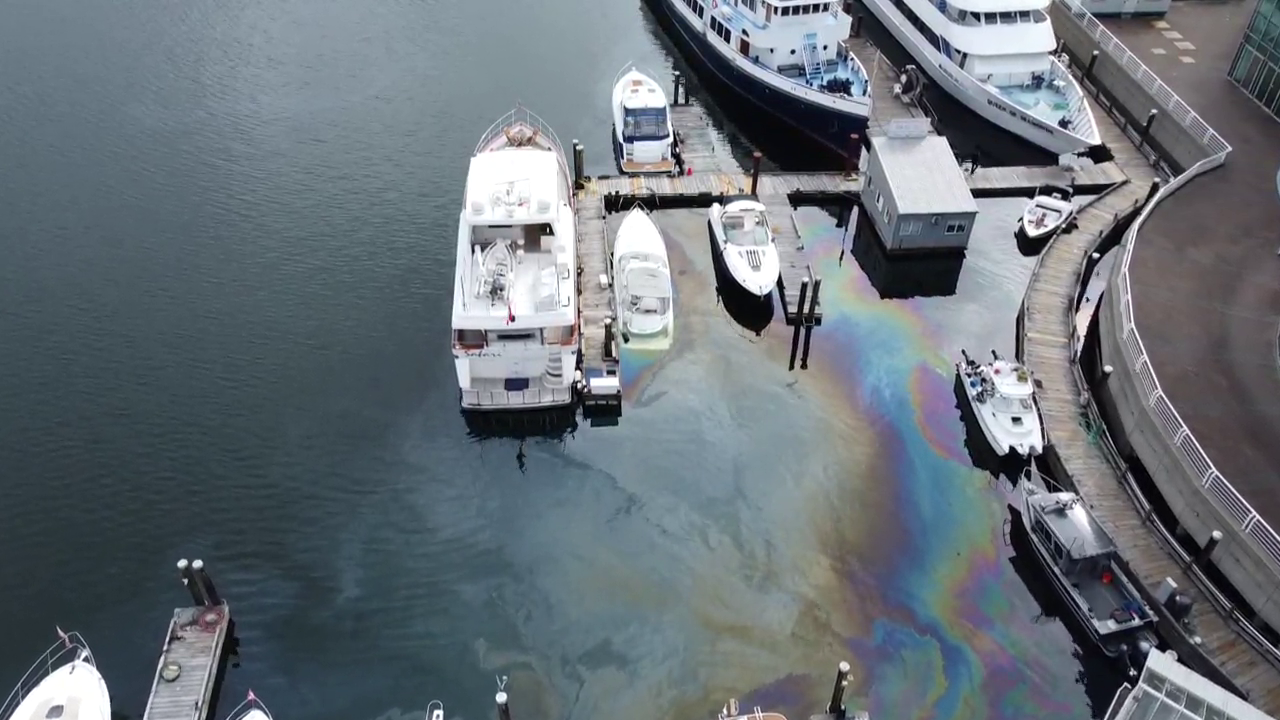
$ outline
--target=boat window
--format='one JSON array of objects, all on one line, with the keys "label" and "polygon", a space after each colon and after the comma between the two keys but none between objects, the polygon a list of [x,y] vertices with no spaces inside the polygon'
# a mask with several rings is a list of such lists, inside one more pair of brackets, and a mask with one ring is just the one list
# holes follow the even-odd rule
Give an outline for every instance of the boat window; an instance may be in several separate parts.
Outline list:
[{"label": "boat window", "polygon": [[56,720],[64,715],[65,706],[61,704],[57,704],[52,706],[46,711],[45,718],[48,720]]},{"label": "boat window", "polygon": [[1020,11],[1017,13],[1018,17],[1018,21],[1021,23],[1028,23],[1032,22],[1032,17],[1030,11]]},{"label": "boat window", "polygon": [[784,6],[780,8],[781,16],[792,16],[792,6]]},{"label": "boat window", "polygon": [[634,109],[626,108],[624,112],[623,138],[628,141],[639,141],[662,140],[669,137],[669,131],[667,113],[666,108],[642,108]]},{"label": "boat window", "polygon": [[740,246],[757,247],[767,246],[769,242],[769,233],[760,214],[752,212],[726,213],[722,218],[726,239],[729,244]]},{"label": "boat window", "polygon": [[454,338],[455,345],[461,348],[476,349],[485,347],[486,341],[486,336],[484,330],[474,330],[463,329],[455,331]]},{"label": "boat window", "polygon": [[1062,545],[1055,539],[1052,543],[1052,551],[1056,559],[1060,561],[1064,558],[1064,549]]},{"label": "boat window", "polygon": [[1017,24],[1017,12],[1000,12],[998,15],[1000,24]]},{"label": "boat window", "polygon": [[489,332],[490,339],[497,342],[512,342],[538,340],[538,331],[503,331],[501,332]]}]

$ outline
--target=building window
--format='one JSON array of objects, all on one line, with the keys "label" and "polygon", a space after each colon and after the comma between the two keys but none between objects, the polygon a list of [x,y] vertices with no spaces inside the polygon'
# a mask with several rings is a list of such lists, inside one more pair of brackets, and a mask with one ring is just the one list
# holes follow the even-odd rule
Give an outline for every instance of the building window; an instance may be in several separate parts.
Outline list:
[{"label": "building window", "polygon": [[892,225],[892,214],[889,207],[883,208],[882,216],[884,220],[887,225]]},{"label": "building window", "polygon": [[881,193],[877,189],[875,202],[877,209],[883,210],[884,206],[883,197]]},{"label": "building window", "polygon": [[913,236],[921,234],[923,227],[923,221],[914,220],[912,221],[908,221],[903,223],[900,234],[902,236]]},{"label": "building window", "polygon": [[951,221],[946,224],[945,231],[945,235],[955,235],[964,233],[967,229],[967,222],[961,221]]}]

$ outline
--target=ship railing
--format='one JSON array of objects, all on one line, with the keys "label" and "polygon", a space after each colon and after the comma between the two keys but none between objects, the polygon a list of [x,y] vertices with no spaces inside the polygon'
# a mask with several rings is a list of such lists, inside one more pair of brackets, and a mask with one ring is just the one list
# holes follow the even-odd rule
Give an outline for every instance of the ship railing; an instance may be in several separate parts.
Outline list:
[{"label": "ship railing", "polygon": [[0,709],[0,718],[12,718],[17,708],[34,688],[56,670],[73,661],[82,660],[94,665],[92,653],[79,633],[73,632],[64,635],[45,652],[28,670],[15,687]]},{"label": "ship railing", "polygon": [[492,146],[499,137],[508,138],[508,131],[515,128],[524,128],[534,133],[543,145],[555,152],[565,181],[570,184],[568,198],[572,200],[572,176],[569,170],[567,157],[560,141],[552,128],[536,114],[521,104],[517,104],[515,108],[503,115],[488,128],[474,150],[472,155],[478,155]]}]

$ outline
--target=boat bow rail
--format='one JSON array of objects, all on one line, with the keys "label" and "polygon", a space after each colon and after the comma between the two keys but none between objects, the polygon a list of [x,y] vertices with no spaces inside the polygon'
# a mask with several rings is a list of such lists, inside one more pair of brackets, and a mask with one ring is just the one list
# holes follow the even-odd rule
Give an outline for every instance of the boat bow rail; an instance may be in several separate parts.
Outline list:
[{"label": "boat bow rail", "polygon": [[[552,128],[536,114],[519,103],[517,106],[502,116],[489,126],[474,149],[473,155],[500,148],[499,139],[504,140],[507,147],[518,147],[522,145],[534,145],[539,140],[556,154],[559,165],[565,179],[571,183],[571,175],[563,146]],[[574,195],[570,184],[569,191],[570,203]],[[522,129],[530,134],[523,137],[519,134]]]},{"label": "boat bow rail", "polygon": [[0,708],[0,718],[10,718],[26,697],[46,678],[54,671],[74,661],[81,661],[96,666],[92,653],[80,634],[76,632],[62,634],[59,630],[60,639],[55,643],[31,666],[18,683]]}]

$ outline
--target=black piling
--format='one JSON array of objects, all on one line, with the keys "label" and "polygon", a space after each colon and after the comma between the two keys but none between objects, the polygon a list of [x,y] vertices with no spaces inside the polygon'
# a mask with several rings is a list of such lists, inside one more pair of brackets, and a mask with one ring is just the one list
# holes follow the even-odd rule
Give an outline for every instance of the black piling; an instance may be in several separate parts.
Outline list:
[{"label": "black piling", "polygon": [[[861,33],[864,16],[859,14],[854,17],[854,24],[852,30],[853,37],[861,37]],[[847,15],[852,8],[852,2],[848,2],[846,5],[846,13]]]},{"label": "black piling", "polygon": [[[803,322],[802,319],[804,306],[808,295],[809,287],[809,278],[804,278],[801,282],[798,301],[793,313],[794,325],[793,335],[790,352],[789,367],[789,371],[794,371],[796,364],[797,353],[798,354]],[[785,295],[783,301],[785,307]]]},{"label": "black piling", "polygon": [[846,149],[846,159],[845,176],[852,177],[858,172],[861,152],[860,136],[856,133],[851,133],[848,142]]},{"label": "black piling", "polygon": [[1159,178],[1155,178],[1152,182],[1146,197],[1144,200],[1144,205],[1150,203],[1160,190],[1163,184],[1162,180]]},{"label": "black piling", "polygon": [[585,149],[576,138],[572,141],[573,157],[573,168],[575,189],[580,190],[585,186]]},{"label": "black piling", "polygon": [[1223,536],[1222,531],[1214,530],[1205,544],[1196,554],[1192,559],[1192,563],[1203,569],[1222,540]]},{"label": "black piling", "polygon": [[673,71],[673,80],[671,105],[678,105],[682,104],[681,99],[681,93],[683,77],[679,71]]},{"label": "black piling", "polygon": [[844,692],[847,685],[851,669],[849,663],[842,661],[839,664],[830,702],[827,708],[827,714],[833,716],[841,718],[845,717],[845,709],[843,703]]},{"label": "black piling", "polygon": [[206,571],[202,560],[198,559],[191,562],[191,572],[202,589],[208,601],[206,606],[213,606],[222,604],[222,601],[210,576]]},{"label": "black piling", "polygon": [[816,312],[822,279],[814,276],[813,285],[804,325],[805,332],[801,357],[801,370],[807,370],[813,329],[816,324]]},{"label": "black piling", "polygon": [[752,155],[752,171],[750,187],[750,195],[757,195],[757,190],[762,158],[762,153],[758,151],[754,151]]},{"label": "black piling", "polygon": [[501,691],[496,694],[495,699],[497,707],[498,720],[511,720],[511,715],[508,701],[508,697],[506,693]]},{"label": "black piling", "polygon": [[1144,124],[1141,136],[1144,141],[1149,137],[1154,123],[1159,114],[1158,109],[1151,109]]},{"label": "black piling", "polygon": [[1099,51],[1095,50],[1092,53],[1085,71],[1084,76],[1087,80],[1092,80],[1092,74],[1099,57]]},{"label": "black piling", "polygon": [[610,359],[615,356],[614,347],[613,318],[609,317],[604,319],[604,330],[603,347],[604,359]]},{"label": "black piling", "polygon": [[194,575],[189,561],[185,558],[179,560],[177,564],[181,579],[191,598],[193,606],[208,606],[208,599],[204,594],[202,587]]}]

